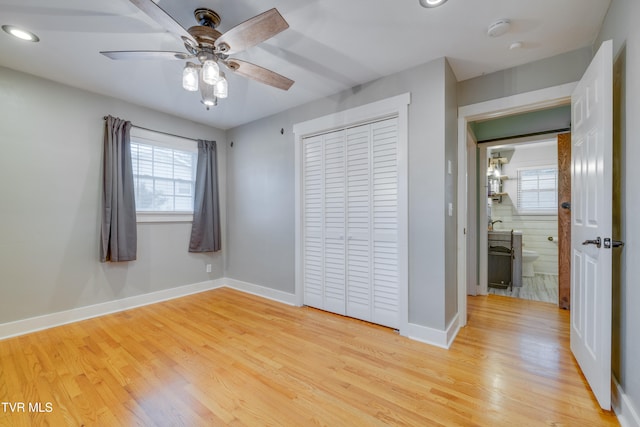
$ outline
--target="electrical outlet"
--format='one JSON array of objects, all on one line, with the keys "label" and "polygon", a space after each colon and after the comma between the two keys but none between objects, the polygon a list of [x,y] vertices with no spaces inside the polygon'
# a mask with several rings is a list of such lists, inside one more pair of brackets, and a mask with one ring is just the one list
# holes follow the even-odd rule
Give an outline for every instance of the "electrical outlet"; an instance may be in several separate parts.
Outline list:
[{"label": "electrical outlet", "polygon": [[211,273],[212,269],[211,264],[206,264],[206,271],[207,273]]}]

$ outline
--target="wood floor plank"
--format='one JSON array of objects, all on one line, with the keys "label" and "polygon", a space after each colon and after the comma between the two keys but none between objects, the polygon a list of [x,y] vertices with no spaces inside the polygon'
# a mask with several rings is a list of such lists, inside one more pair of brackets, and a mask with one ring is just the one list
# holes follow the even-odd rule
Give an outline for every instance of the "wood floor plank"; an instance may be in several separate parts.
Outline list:
[{"label": "wood floor plank", "polygon": [[449,351],[410,340],[387,328],[305,307],[297,308],[224,288],[0,341],[0,402],[51,405],[52,411],[7,411],[0,407],[0,426],[42,425],[69,426],[252,426],[256,425],[305,426],[401,425],[410,426],[612,426],[619,425],[614,414],[600,410],[569,349],[569,314],[554,305],[499,296],[469,297],[469,325],[462,329]]}]

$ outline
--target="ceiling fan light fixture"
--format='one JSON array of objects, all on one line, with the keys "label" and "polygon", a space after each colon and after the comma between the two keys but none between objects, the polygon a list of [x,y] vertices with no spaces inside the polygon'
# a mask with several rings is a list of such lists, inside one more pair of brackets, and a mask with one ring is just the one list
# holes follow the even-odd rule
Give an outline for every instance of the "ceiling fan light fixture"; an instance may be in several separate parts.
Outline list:
[{"label": "ceiling fan light fixture", "polygon": [[195,63],[187,62],[184,67],[183,74],[182,84],[184,89],[188,91],[197,91],[198,89],[199,72],[199,68]]},{"label": "ceiling fan light fixture", "polygon": [[[158,5],[158,0],[130,0],[146,15],[168,31],[181,37],[188,53],[168,51],[104,51],[100,53],[111,59],[156,59],[181,60],[196,58],[196,63],[187,62],[183,68],[182,81],[183,88],[188,91],[200,92],[201,102],[208,110],[217,104],[219,98],[228,98],[228,83],[217,62],[222,62],[226,67],[242,76],[279,89],[288,90],[294,81],[270,70],[242,60],[229,60],[229,55],[239,53],[272,37],[289,28],[288,24],[275,7],[235,26],[223,34],[215,29],[220,22],[220,16],[210,9],[198,8],[194,13],[198,25],[185,29]],[[9,33],[9,27],[3,26],[4,30]],[[242,64],[242,71],[237,71]]]},{"label": "ceiling fan light fixture", "polygon": [[202,74],[204,82],[210,85],[215,85],[219,78],[220,74],[219,66],[213,59],[208,59],[203,62],[202,69]]},{"label": "ceiling fan light fixture", "polygon": [[214,93],[217,98],[223,99],[228,97],[228,83],[223,72],[222,73],[221,71],[219,80],[216,83],[214,89]]},{"label": "ceiling fan light fixture", "polygon": [[448,0],[419,0],[419,2],[422,7],[429,8],[434,8],[440,6],[446,2]]},{"label": "ceiling fan light fixture", "polygon": [[17,27],[12,25],[3,25],[2,28],[5,32],[17,38],[25,41],[36,42],[40,40],[38,36],[26,30]]}]

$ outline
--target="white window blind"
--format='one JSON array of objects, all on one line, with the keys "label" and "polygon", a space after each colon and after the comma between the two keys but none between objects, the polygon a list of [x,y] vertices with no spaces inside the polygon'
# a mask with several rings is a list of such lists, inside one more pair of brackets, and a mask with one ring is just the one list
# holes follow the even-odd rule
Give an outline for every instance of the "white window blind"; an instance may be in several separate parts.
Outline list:
[{"label": "white window blind", "polygon": [[517,204],[517,209],[520,214],[545,214],[549,215],[557,213],[557,167],[553,166],[529,168],[518,169]]},{"label": "white window blind", "polygon": [[173,141],[171,137],[146,131],[144,136],[136,136],[132,131],[131,140],[131,154],[135,192],[136,212],[146,214],[193,214],[195,175],[197,164],[197,147],[195,142],[178,138]]}]

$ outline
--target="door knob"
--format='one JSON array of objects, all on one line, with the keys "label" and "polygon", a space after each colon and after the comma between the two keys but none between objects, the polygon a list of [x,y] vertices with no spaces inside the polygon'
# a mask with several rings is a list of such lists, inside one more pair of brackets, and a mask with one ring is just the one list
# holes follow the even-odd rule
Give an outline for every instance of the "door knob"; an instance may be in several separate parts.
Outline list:
[{"label": "door knob", "polygon": [[602,238],[598,237],[594,240],[586,240],[581,244],[585,245],[592,244],[596,245],[597,249],[601,247],[601,239]]}]

